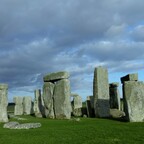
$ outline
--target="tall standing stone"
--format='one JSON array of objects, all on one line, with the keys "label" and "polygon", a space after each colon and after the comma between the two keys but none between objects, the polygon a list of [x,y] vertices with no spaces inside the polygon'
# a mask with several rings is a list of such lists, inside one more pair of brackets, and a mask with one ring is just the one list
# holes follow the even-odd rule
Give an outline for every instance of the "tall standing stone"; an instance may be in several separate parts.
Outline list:
[{"label": "tall standing stone", "polygon": [[71,115],[71,110],[70,95],[70,83],[68,79],[63,79],[59,81],[58,81],[55,86],[54,93],[54,105],[55,115],[57,119],[70,119]]},{"label": "tall standing stone", "polygon": [[33,113],[32,100],[31,96],[25,96],[23,99],[23,105],[24,111],[24,115],[29,115]]},{"label": "tall standing stone", "polygon": [[47,118],[51,118],[54,119],[55,118],[54,109],[54,95],[53,97],[54,93],[53,95],[54,91],[54,87],[55,85],[51,82],[45,82],[43,86],[43,97],[45,109],[45,114]]},{"label": "tall standing stone", "polygon": [[34,113],[36,117],[43,117],[45,113],[44,112],[44,107],[41,94],[41,90],[39,89],[38,89],[34,91],[35,98],[34,99]]},{"label": "tall standing stone", "polygon": [[23,97],[19,96],[15,96],[13,99],[13,100],[15,104],[14,111],[14,115],[23,115]]},{"label": "tall standing stone", "polygon": [[125,81],[124,84],[124,110],[126,114],[126,117],[127,121],[134,122],[144,122],[144,84],[143,82],[135,81]]},{"label": "tall standing stone", "polygon": [[110,108],[112,109],[116,109],[120,110],[120,94],[118,89],[119,83],[113,83],[109,84],[110,100]]},{"label": "tall standing stone", "polygon": [[[129,87],[129,83],[128,85],[129,81],[131,84],[131,82],[135,85],[138,81],[138,73],[132,73],[134,74],[129,74],[125,76],[121,77],[122,88],[123,94],[123,108],[126,115],[126,120],[129,121],[134,121],[136,120],[132,120],[130,117],[131,113],[134,113],[130,110],[133,110],[129,107],[133,105],[132,104],[130,101],[130,103],[126,101],[129,101],[129,98],[130,94],[134,93],[129,91],[132,91],[131,88],[127,88]],[[136,91],[136,89],[133,90]],[[132,95],[131,97],[133,97]]]},{"label": "tall standing stone", "polygon": [[94,104],[94,108],[96,117],[109,117],[110,112],[109,97],[109,91],[108,74],[107,69],[104,68],[100,66],[100,67],[95,68],[94,74],[93,87]]},{"label": "tall standing stone", "polygon": [[8,116],[7,112],[8,100],[7,96],[8,86],[7,84],[0,84],[0,122],[8,122]]}]

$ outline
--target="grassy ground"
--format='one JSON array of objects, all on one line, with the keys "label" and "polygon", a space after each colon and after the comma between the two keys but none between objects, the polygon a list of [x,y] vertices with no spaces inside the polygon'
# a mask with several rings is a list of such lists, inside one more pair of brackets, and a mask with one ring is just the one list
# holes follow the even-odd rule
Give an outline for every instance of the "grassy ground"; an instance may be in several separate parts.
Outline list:
[{"label": "grassy ground", "polygon": [[36,122],[40,122],[42,125],[42,127],[36,129],[22,130],[16,130],[4,129],[2,123],[0,123],[0,144],[53,144],[143,144],[144,142],[144,123],[128,123],[105,119],[100,119],[92,118],[94,119],[86,118],[82,118],[79,122],[67,120],[53,120],[42,118],[37,118],[30,116],[22,116],[28,119],[27,121],[22,121],[19,123]]}]

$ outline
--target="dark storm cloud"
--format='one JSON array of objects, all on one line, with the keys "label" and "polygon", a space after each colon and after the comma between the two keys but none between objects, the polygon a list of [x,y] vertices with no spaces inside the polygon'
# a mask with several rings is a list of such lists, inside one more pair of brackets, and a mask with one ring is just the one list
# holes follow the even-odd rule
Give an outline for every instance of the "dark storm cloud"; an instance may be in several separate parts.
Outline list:
[{"label": "dark storm cloud", "polygon": [[46,73],[64,70],[71,72],[71,78],[72,90],[76,90],[83,91],[84,87],[91,91],[93,73],[94,67],[101,65],[108,67],[111,72],[138,70],[143,68],[144,48],[143,36],[144,27],[143,23],[144,15],[143,9],[144,1],[142,0],[134,1],[136,0],[102,0],[100,1],[92,0],[16,0],[1,0],[0,3],[0,82],[8,83],[11,91],[27,91],[31,92],[35,88],[42,86],[42,78]]}]

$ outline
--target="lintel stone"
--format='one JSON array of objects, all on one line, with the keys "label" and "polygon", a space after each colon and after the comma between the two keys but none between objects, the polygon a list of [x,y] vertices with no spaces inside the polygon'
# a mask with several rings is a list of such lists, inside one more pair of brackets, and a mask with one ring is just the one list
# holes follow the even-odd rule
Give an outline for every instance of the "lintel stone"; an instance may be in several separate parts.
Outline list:
[{"label": "lintel stone", "polygon": [[138,73],[133,73],[135,74],[129,74],[123,77],[121,77],[121,81],[122,85],[125,81],[138,81]]},{"label": "lintel stone", "polygon": [[63,71],[61,72],[51,73],[46,75],[46,77],[45,75],[43,79],[44,81],[45,82],[55,81],[63,79],[68,79],[70,76],[71,75],[67,72]]}]

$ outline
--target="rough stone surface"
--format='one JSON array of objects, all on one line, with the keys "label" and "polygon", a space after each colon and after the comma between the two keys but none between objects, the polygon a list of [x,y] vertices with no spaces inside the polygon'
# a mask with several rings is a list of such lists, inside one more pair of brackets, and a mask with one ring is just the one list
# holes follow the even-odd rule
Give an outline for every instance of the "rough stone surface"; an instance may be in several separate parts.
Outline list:
[{"label": "rough stone surface", "polygon": [[82,108],[82,98],[78,95],[74,97],[73,100],[74,101],[73,104],[74,104],[73,107],[74,105],[74,109],[81,108]]},{"label": "rough stone surface", "polygon": [[143,122],[144,120],[144,84],[143,82],[133,81],[126,81],[128,82],[124,82],[124,110],[126,114],[126,119],[131,122]]},{"label": "rough stone surface", "polygon": [[108,74],[107,69],[104,68],[100,66],[100,67],[95,68],[94,74],[93,87],[94,104],[95,116],[98,117],[109,117],[109,112],[110,108],[109,101],[109,91]]},{"label": "rough stone surface", "polygon": [[41,91],[42,90],[38,89],[34,91],[35,98],[34,99],[34,113],[36,117],[43,117],[44,115],[44,106],[42,100]]},{"label": "rough stone surface", "polygon": [[41,127],[41,123],[28,123],[20,124],[17,122],[10,122],[5,124],[4,124],[3,128],[16,129],[26,129],[37,128]]},{"label": "rough stone surface", "polygon": [[119,83],[113,83],[109,84],[110,100],[110,108],[113,109],[119,109],[120,111],[120,94],[118,89]]},{"label": "rough stone surface", "polygon": [[46,82],[55,81],[63,79],[68,79],[70,75],[69,74],[68,72],[58,72],[56,73],[52,73],[46,75],[46,77],[45,75],[43,79],[45,83]]},{"label": "rough stone surface", "polygon": [[71,102],[72,108],[72,114],[75,116],[82,116],[82,98],[77,94],[71,94],[72,98],[73,96],[73,101]]},{"label": "rough stone surface", "polygon": [[13,99],[13,100],[15,104],[14,111],[14,115],[23,115],[23,97],[19,96],[15,96]]},{"label": "rough stone surface", "polygon": [[94,113],[94,100],[93,96],[88,96],[86,102],[87,113],[88,117],[94,117],[95,116]]},{"label": "rough stone surface", "polygon": [[73,116],[78,117],[82,116],[82,109],[80,108],[75,108],[77,109],[73,109],[72,114],[73,112]]},{"label": "rough stone surface", "polygon": [[54,95],[54,103],[55,115],[57,119],[70,119],[71,115],[71,110],[70,95],[70,81],[67,79],[63,79],[59,81],[55,84]]},{"label": "rough stone surface", "polygon": [[19,122],[8,122],[9,123],[5,123],[3,126],[3,128],[7,128],[12,129],[18,125],[19,125]]},{"label": "rough stone surface", "polygon": [[120,98],[120,110],[123,111],[124,111],[124,105],[123,98]]},{"label": "rough stone surface", "polygon": [[23,105],[24,111],[24,115],[28,115],[33,114],[33,108],[32,101],[32,97],[30,96],[26,96],[24,97],[23,98]]},{"label": "rough stone surface", "polygon": [[49,82],[45,82],[43,86],[43,97],[45,109],[45,114],[47,118],[51,118],[54,119],[55,118],[54,109],[54,89],[55,85],[53,83]]},{"label": "rough stone surface", "polygon": [[121,81],[122,85],[125,81],[138,81],[138,73],[133,73],[135,74],[129,74],[123,77],[121,77]]},{"label": "rough stone surface", "polygon": [[121,118],[125,116],[125,113],[124,112],[117,109],[110,109],[110,116],[113,118]]},{"label": "rough stone surface", "polygon": [[8,86],[7,84],[0,84],[0,122],[8,122],[8,116],[7,112],[8,100],[7,96]]}]

